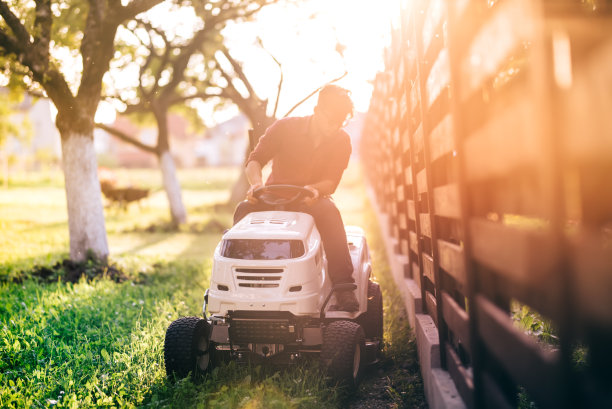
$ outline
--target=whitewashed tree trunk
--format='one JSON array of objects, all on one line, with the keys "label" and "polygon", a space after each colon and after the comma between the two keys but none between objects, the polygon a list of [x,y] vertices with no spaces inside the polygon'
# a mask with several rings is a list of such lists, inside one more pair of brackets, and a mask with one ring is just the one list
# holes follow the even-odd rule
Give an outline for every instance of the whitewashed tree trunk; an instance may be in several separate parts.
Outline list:
[{"label": "whitewashed tree trunk", "polygon": [[173,223],[177,225],[186,222],[187,216],[185,208],[183,204],[181,190],[177,176],[174,161],[169,151],[164,151],[159,157],[163,181],[163,185],[167,195],[172,219]]},{"label": "whitewashed tree trunk", "polygon": [[99,179],[97,169],[97,162],[92,135],[73,134],[62,136],[62,155],[67,203],[70,244],[70,259],[77,261],[85,260],[87,256],[87,251],[91,250],[99,258],[105,261],[109,254]]}]

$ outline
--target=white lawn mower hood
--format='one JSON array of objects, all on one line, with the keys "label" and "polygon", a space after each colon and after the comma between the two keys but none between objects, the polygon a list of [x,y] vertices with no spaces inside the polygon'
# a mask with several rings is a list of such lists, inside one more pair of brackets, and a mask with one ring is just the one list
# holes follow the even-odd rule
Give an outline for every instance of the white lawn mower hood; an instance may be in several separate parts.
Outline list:
[{"label": "white lawn mower hood", "polygon": [[[208,299],[208,311],[213,316],[225,316],[229,310],[245,310],[288,311],[296,315],[305,315],[318,316],[325,297],[331,289],[331,282],[328,276],[327,265],[319,233],[311,216],[306,213],[282,211],[251,212],[224,234],[223,238],[215,250],[213,267]],[[357,279],[358,275],[369,274],[370,270],[364,234],[360,228],[346,227],[351,256],[355,270],[353,277]],[[367,296],[363,291],[357,290],[358,299]]]}]

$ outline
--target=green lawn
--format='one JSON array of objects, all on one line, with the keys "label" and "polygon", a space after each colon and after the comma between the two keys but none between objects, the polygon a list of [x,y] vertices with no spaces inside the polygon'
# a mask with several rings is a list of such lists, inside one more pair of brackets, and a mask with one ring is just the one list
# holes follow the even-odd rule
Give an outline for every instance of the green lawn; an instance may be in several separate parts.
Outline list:
[{"label": "green lawn", "polygon": [[[126,272],[131,279],[120,284],[105,278],[71,284],[62,282],[43,283],[26,277],[35,265],[51,265],[67,256],[68,248],[65,198],[60,175],[25,175],[12,181],[9,190],[0,190],[0,388],[0,408],[90,407],[173,407],[250,408],[339,407],[343,405],[335,388],[329,388],[316,368],[304,366],[282,371],[260,367],[248,368],[229,365],[216,370],[204,380],[172,382],[165,378],[162,347],[165,330],[171,321],[181,316],[199,314],[210,274],[212,253],[221,233],[206,228],[210,221],[229,228],[231,215],[228,211],[216,211],[214,205],[227,200],[229,186],[238,174],[238,169],[198,169],[179,172],[190,223],[177,232],[168,232],[163,227],[169,219],[164,193],[158,189],[139,206],[133,205],[125,212],[112,208],[105,209],[111,262]],[[367,202],[357,165],[352,163],[336,196],[346,224],[356,224],[365,227],[370,241],[376,279],[380,281],[385,299],[385,352],[396,363],[386,369],[392,379],[385,390],[391,402],[399,407],[424,406],[414,345],[384,258],[384,250],[374,216]],[[117,171],[119,182],[160,189],[160,174],[154,170]]]}]

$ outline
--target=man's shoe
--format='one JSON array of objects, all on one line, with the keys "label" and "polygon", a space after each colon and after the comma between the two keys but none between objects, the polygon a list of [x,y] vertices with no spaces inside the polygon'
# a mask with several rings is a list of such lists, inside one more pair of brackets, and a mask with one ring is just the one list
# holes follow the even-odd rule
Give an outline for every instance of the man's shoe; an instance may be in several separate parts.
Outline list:
[{"label": "man's shoe", "polygon": [[336,300],[336,304],[330,306],[330,311],[338,311],[355,312],[359,310],[359,304],[354,292],[355,291],[349,290],[345,290],[341,291],[336,291],[335,296]]}]

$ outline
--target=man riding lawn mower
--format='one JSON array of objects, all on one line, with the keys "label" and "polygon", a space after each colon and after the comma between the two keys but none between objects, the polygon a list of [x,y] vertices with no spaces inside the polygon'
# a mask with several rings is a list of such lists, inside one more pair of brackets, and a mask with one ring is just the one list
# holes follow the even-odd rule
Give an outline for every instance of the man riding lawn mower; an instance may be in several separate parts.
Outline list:
[{"label": "man riding lawn mower", "polygon": [[[266,131],[249,157],[245,171],[251,185],[246,200],[237,207],[232,228],[226,232],[216,249],[210,286],[205,295],[204,318],[186,317],[173,322],[167,330],[164,349],[167,373],[185,377],[191,371],[206,371],[220,358],[281,363],[296,362],[303,358],[318,357],[333,379],[350,387],[357,386],[365,365],[376,361],[382,346],[382,297],[379,286],[370,280],[371,268],[369,253],[363,231],[357,227],[344,227],[340,214],[330,196],[335,190],[347,165],[351,150],[349,137],[341,128],[352,113],[352,104],[347,90],[329,84],[321,90],[313,116],[280,119]],[[272,159],[271,176],[263,187],[261,169]],[[211,317],[206,318],[206,306]]]}]

